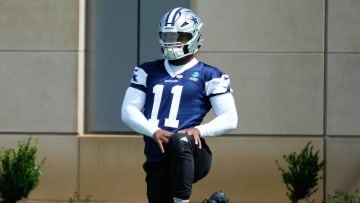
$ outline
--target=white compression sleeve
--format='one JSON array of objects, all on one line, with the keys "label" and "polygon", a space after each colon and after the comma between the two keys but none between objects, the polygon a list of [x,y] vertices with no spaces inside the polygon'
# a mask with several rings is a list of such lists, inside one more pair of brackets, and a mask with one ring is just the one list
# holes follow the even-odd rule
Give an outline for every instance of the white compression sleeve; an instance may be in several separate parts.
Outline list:
[{"label": "white compression sleeve", "polygon": [[130,87],[126,90],[126,91],[121,110],[121,118],[124,123],[125,123],[132,129],[138,133],[151,137],[152,137],[154,132],[159,129],[158,127],[146,119],[146,118],[142,112],[145,102],[145,97],[146,97],[145,93],[137,89]]},{"label": "white compression sleeve", "polygon": [[209,136],[216,136],[221,135],[227,133],[236,129],[238,120],[236,108],[234,99],[231,93],[223,94],[211,97],[210,100],[215,116],[212,120],[206,123],[195,127],[200,131],[202,137]]}]

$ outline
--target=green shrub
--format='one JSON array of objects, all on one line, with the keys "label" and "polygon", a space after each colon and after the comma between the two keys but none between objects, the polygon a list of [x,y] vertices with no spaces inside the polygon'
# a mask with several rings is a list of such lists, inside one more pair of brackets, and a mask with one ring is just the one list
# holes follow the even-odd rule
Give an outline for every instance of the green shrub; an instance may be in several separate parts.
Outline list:
[{"label": "green shrub", "polygon": [[284,160],[288,163],[288,170],[284,169],[276,159],[276,163],[278,168],[282,174],[282,179],[286,186],[287,190],[287,195],[292,202],[295,203],[302,199],[307,199],[318,190],[317,183],[322,177],[319,176],[319,172],[323,169],[325,162],[319,160],[319,151],[313,152],[313,146],[311,146],[311,142],[308,142],[306,146],[302,149],[300,153],[294,152],[288,155],[283,155]]},{"label": "green shrub", "polygon": [[360,203],[360,197],[358,193],[359,193],[359,190],[355,190],[355,193],[353,194],[346,192],[344,192],[338,191],[332,194],[327,194],[325,200],[322,202],[325,203]]},{"label": "green shrub", "polygon": [[38,139],[36,139],[33,144],[30,136],[27,140],[18,142],[18,152],[13,149],[6,149],[2,148],[0,152],[0,193],[4,203],[14,203],[19,200],[23,198],[27,198],[30,192],[38,185],[42,172],[41,167],[45,161],[45,158],[38,164],[36,161],[36,156]]}]

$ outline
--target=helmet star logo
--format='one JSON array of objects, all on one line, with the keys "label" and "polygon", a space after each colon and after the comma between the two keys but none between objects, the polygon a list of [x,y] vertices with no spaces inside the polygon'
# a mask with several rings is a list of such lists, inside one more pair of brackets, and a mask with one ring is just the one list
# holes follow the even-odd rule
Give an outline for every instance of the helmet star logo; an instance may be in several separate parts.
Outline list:
[{"label": "helmet star logo", "polygon": [[199,22],[198,23],[198,18],[194,16],[192,16],[191,19],[192,22],[193,20],[194,24],[198,24]]}]

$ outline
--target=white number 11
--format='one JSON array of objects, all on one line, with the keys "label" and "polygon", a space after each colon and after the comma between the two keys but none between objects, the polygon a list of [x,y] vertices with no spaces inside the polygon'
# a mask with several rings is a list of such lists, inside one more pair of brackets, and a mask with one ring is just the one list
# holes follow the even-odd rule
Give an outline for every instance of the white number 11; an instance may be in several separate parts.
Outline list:
[{"label": "white number 11", "polygon": [[[179,124],[179,120],[176,119],[177,117],[183,86],[175,85],[177,86],[172,87],[171,92],[173,95],[173,97],[170,109],[169,116],[165,120],[164,126],[168,127],[177,128]],[[159,122],[158,115],[160,108],[160,103],[162,98],[164,86],[162,85],[156,85],[153,87],[154,99],[153,104],[150,121],[158,125]]]}]

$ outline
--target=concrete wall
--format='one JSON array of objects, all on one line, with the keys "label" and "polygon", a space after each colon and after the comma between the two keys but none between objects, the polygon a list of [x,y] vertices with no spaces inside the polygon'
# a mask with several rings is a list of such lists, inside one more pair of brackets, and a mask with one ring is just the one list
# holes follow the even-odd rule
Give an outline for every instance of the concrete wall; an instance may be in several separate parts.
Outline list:
[{"label": "concrete wall", "polygon": [[[301,149],[308,141],[312,141],[327,163],[323,181],[319,182],[319,190],[314,196],[318,203],[324,194],[337,190],[352,191],[360,188],[360,177],[358,172],[360,167],[360,110],[358,106],[360,102],[360,29],[358,25],[360,14],[360,0],[222,0],[192,0],[191,7],[205,22],[205,42],[197,58],[219,67],[230,75],[239,114],[239,128],[232,135],[207,139],[214,154],[214,165],[208,177],[194,185],[193,202],[199,202],[218,189],[226,191],[232,202],[288,202],[285,188],[275,164],[276,159],[281,160],[282,155]],[[30,195],[30,200],[49,201],[66,200],[77,191],[82,199],[91,194],[93,201],[130,202],[146,202],[144,174],[142,170],[143,154],[143,144],[140,136],[122,134],[108,135],[83,133],[85,74],[83,40],[84,1],[66,0],[0,0],[0,147],[15,147],[17,142],[31,135],[39,138],[39,158],[46,156],[45,172],[40,184]]]},{"label": "concrete wall", "polygon": [[39,138],[39,158],[46,156],[46,162],[44,166],[45,173],[38,188],[30,194],[30,199],[66,199],[78,190],[78,170],[79,166],[78,148],[79,136],[78,121],[82,119],[78,117],[78,108],[79,58],[83,51],[79,49],[79,1],[69,0],[54,1],[44,0],[0,0],[0,7],[0,135],[0,147],[16,147],[18,140],[22,140],[31,135]]}]

